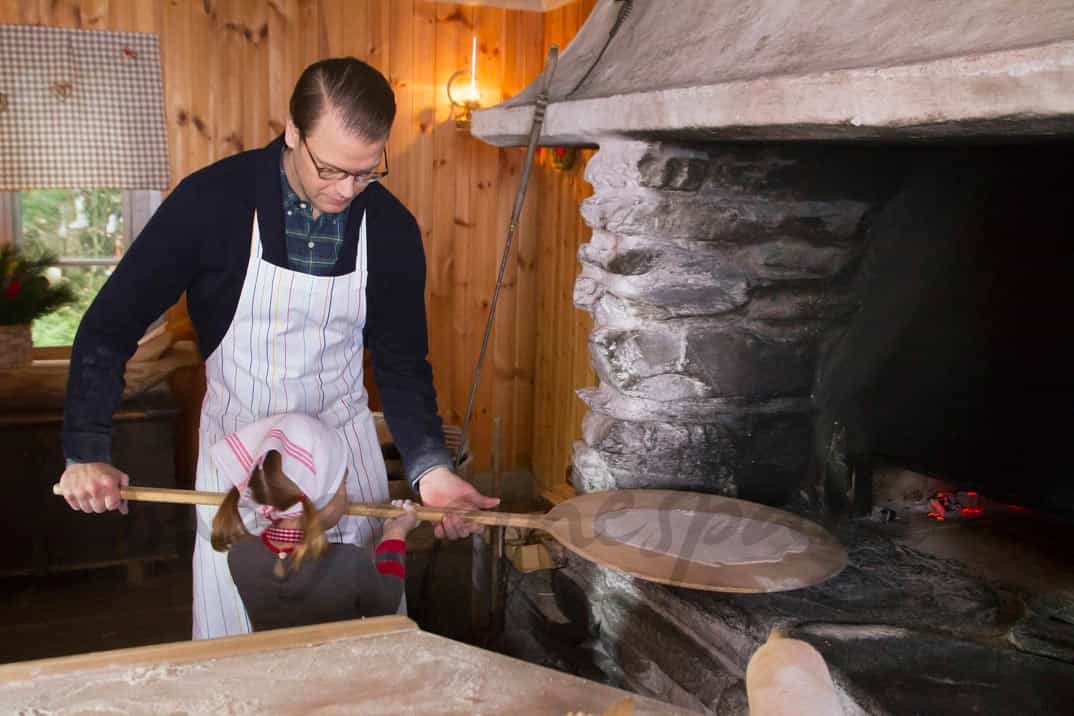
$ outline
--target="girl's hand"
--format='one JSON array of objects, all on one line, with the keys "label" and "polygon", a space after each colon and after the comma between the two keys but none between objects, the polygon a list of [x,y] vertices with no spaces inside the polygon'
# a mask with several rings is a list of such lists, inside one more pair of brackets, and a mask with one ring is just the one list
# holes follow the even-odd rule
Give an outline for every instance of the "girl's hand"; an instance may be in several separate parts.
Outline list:
[{"label": "girl's hand", "polygon": [[406,514],[393,518],[387,519],[384,524],[383,539],[394,539],[405,540],[406,536],[419,522],[416,512],[416,505],[410,500],[392,500],[392,506],[406,510]]}]

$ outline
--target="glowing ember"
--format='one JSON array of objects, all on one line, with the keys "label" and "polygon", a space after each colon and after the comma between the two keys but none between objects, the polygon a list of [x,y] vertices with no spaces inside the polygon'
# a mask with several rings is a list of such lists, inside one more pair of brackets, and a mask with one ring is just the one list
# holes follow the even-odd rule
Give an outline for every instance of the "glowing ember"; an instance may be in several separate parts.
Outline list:
[{"label": "glowing ember", "polygon": [[980,503],[980,494],[975,491],[966,490],[953,492],[943,491],[936,493],[929,501],[928,517],[942,521],[951,515],[971,517],[983,514],[983,508]]}]

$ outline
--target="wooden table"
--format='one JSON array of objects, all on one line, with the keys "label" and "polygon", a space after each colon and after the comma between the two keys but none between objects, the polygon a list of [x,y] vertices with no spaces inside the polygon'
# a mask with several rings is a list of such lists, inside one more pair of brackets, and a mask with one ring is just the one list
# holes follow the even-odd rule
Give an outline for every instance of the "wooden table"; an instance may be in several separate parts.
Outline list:
[{"label": "wooden table", "polygon": [[635,715],[689,713],[671,706],[424,632],[406,617],[391,616],[256,633],[250,635],[194,642],[184,642],[11,664],[0,666],[0,712],[67,714],[99,713],[286,714],[440,715],[445,714],[543,714],[563,716],[569,712],[601,714],[625,699],[632,699]]}]

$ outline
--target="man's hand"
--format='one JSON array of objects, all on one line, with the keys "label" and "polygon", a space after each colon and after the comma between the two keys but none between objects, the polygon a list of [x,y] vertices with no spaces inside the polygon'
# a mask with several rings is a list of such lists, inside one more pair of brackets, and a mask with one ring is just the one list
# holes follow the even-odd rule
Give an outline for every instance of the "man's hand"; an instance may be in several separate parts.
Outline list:
[{"label": "man's hand", "polygon": [[129,476],[107,463],[83,463],[70,465],[64,472],[59,483],[62,494],[72,509],[90,513],[99,513],[117,509],[123,514],[128,514],[127,501],[121,499],[119,489],[129,485]]},{"label": "man's hand", "polygon": [[[482,495],[472,485],[445,468],[435,468],[423,476],[419,483],[419,493],[424,505],[429,507],[465,510],[489,509],[498,505],[501,500]],[[478,524],[452,515],[444,517],[440,525],[435,526],[434,532],[437,538],[459,539],[481,531],[483,527]]]}]

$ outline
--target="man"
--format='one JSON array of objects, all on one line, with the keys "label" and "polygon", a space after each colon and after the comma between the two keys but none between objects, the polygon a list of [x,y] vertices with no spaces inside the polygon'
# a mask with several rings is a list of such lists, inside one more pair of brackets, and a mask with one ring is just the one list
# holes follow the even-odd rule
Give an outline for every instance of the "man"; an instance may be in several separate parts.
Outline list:
[{"label": "man", "polygon": [[[395,112],[394,94],[383,75],[353,57],[320,61],[305,69],[293,92],[285,135],[265,148],[235,155],[190,175],[175,188],[134,243],[84,317],[73,346],[64,422],[64,448],[68,465],[59,483],[71,508],[88,512],[125,509],[118,492],[130,478],[110,464],[111,418],[121,397],[124,366],[147,326],[184,292],[206,364],[207,390],[199,426],[198,490],[224,491],[227,487],[208,457],[210,447],[242,427],[267,416],[293,412],[315,416],[344,435],[351,453],[347,491],[351,501],[385,502],[388,498],[386,473],[363,383],[362,349],[369,348],[386,417],[412,483],[425,505],[483,509],[498,504],[452,473],[428,365],[424,291],[425,265],[420,233],[412,214],[377,181],[387,174],[386,143]],[[214,507],[199,507],[194,563],[194,637],[202,638],[247,632],[251,629],[223,557],[208,545]],[[333,541],[367,544],[377,540],[378,521],[349,516],[328,534]],[[479,526],[448,517],[437,528],[437,535],[458,538],[476,532]]]}]

